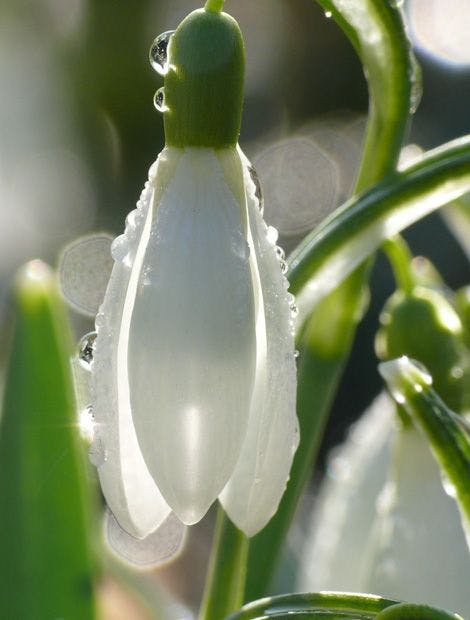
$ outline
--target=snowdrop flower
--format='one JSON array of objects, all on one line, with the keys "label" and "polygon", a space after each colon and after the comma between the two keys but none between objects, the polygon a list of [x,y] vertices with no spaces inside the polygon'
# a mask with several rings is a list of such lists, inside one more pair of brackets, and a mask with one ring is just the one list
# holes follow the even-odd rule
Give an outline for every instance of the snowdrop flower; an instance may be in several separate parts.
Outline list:
[{"label": "snowdrop flower", "polygon": [[192,12],[171,36],[167,33],[156,39],[150,53],[154,66],[165,75],[164,89],[157,92],[154,103],[164,116],[166,145],[153,165],[136,210],[127,216],[125,233],[112,243],[114,266],[96,322],[97,337],[93,345],[92,386],[95,437],[91,452],[102,455],[97,460],[99,477],[106,501],[121,529],[139,540],[150,536],[174,514],[184,524],[195,524],[218,497],[233,522],[250,537],[260,530],[274,514],[284,490],[299,436],[295,408],[296,376],[293,331],[293,297],[288,293],[282,251],[276,245],[276,232],[266,226],[260,210],[259,191],[252,168],[237,145],[241,116],[244,55],[242,38],[236,21],[221,11],[221,2],[209,0],[205,8]]}]

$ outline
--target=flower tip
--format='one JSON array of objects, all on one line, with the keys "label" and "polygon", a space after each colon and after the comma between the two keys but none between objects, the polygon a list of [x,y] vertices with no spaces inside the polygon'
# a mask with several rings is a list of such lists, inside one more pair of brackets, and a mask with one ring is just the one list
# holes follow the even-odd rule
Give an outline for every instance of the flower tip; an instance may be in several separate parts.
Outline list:
[{"label": "flower tip", "polygon": [[45,299],[55,295],[57,291],[56,280],[54,272],[48,265],[39,259],[35,259],[25,264],[16,274],[14,289],[16,298],[22,307],[36,307],[37,303],[41,304]]}]

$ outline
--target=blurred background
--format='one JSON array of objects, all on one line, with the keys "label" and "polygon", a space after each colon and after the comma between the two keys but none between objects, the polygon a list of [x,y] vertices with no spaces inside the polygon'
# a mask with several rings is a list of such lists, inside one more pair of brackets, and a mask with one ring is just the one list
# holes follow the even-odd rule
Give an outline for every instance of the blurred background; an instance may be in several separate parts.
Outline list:
[{"label": "blurred background", "polygon": [[[159,33],[172,29],[199,3],[187,0],[34,0],[4,0],[0,6],[0,211],[0,300],[1,342],[8,341],[8,291],[12,275],[22,263],[37,256],[55,265],[62,247],[79,236],[97,231],[121,234],[127,212],[133,209],[151,164],[163,146],[162,119],[153,106],[153,94],[163,83],[148,62],[148,48]],[[225,9],[238,19],[246,40],[247,65],[245,107],[240,145],[255,164],[264,187],[265,219],[280,230],[280,244],[290,251],[309,230],[350,195],[359,161],[367,106],[367,89],[361,67],[345,36],[312,0],[227,0]],[[423,75],[423,95],[411,128],[409,142],[427,149],[470,131],[470,3],[466,0],[409,0],[402,5]],[[381,388],[373,345],[380,310],[394,286],[386,260],[379,256],[372,276],[370,309],[363,321],[327,431],[319,465],[320,473],[328,448],[342,440],[348,425],[361,413]],[[469,283],[468,261],[438,214],[434,215],[405,233],[415,253],[430,256],[452,288]],[[192,531],[189,542],[190,562],[186,556],[159,574],[177,596],[191,605],[199,593],[211,527],[205,523]],[[126,610],[132,604],[113,580],[103,585],[103,604],[110,618],[146,617],[144,612]],[[92,322],[76,321],[78,331],[89,331]]]}]

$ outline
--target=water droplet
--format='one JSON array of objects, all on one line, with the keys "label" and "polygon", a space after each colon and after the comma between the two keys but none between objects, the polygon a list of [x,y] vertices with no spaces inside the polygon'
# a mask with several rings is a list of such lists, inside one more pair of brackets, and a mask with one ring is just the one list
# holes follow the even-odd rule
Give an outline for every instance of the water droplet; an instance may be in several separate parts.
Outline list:
[{"label": "water droplet", "polygon": [[91,444],[94,439],[96,425],[92,407],[93,406],[89,405],[79,412],[79,416],[78,423],[80,434],[82,438]]},{"label": "water droplet", "polygon": [[277,241],[279,234],[276,228],[272,227],[273,226],[269,226],[267,227],[266,236],[268,241],[271,245],[275,245]]},{"label": "water droplet", "polygon": [[279,260],[284,260],[285,258],[285,253],[283,249],[279,246],[276,246],[276,254]]},{"label": "water droplet", "polygon": [[175,31],[171,30],[158,35],[154,40],[150,48],[149,55],[150,63],[153,69],[161,75],[165,75],[168,71],[168,56],[167,51],[169,42],[172,35]]},{"label": "water droplet", "polygon": [[262,189],[259,177],[257,172],[253,165],[249,165],[248,168],[251,180],[255,186],[255,190],[254,195],[258,203],[258,207],[261,213],[263,213],[264,207],[264,201]]},{"label": "water droplet", "polygon": [[282,260],[280,260],[280,265],[281,271],[283,275],[286,275],[288,271],[288,265],[286,261]]},{"label": "water droplet", "polygon": [[84,335],[79,342],[78,347],[78,356],[81,366],[90,371],[93,360],[94,349],[97,333],[95,332],[91,332]]},{"label": "water droplet", "polygon": [[300,354],[300,351],[296,349],[294,352],[294,358],[297,358],[295,359],[299,358]]},{"label": "water droplet", "polygon": [[158,111],[162,113],[168,110],[168,109],[165,104],[165,102],[164,87],[161,87],[156,91],[153,102],[156,109]]},{"label": "water droplet", "polygon": [[290,307],[290,310],[292,318],[296,318],[297,317],[299,312],[298,307],[294,304],[293,303]]},{"label": "water droplet", "polygon": [[332,12],[330,11],[326,11],[325,13],[325,17],[328,19],[330,19],[332,16]]},{"label": "water droplet", "polygon": [[129,251],[128,241],[125,235],[120,235],[114,239],[111,245],[111,254],[113,258],[116,262],[123,262],[125,258]]}]

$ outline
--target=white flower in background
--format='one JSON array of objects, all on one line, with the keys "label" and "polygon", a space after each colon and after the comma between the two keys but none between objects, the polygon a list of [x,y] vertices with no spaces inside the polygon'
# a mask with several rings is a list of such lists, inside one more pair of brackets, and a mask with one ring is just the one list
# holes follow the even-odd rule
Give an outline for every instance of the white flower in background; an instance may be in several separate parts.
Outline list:
[{"label": "white flower in background", "polygon": [[438,467],[425,440],[414,427],[398,428],[394,403],[384,394],[376,399],[370,408],[353,428],[343,446],[336,450],[329,461],[328,476],[321,488],[310,524],[307,542],[302,548],[302,556],[297,585],[299,590],[335,590],[373,592],[380,595],[401,600],[411,600],[454,610],[466,617],[470,615],[469,583],[470,579],[470,558],[459,513],[454,499],[446,494]]},{"label": "white flower in background", "polygon": [[[250,537],[262,528],[275,512],[286,485],[293,456],[298,443],[298,429],[295,411],[296,375],[293,329],[293,297],[288,293],[282,251],[276,245],[276,232],[264,224],[253,169],[237,146],[241,109],[244,53],[241,36],[235,21],[209,4],[184,20],[174,35],[157,39],[151,51],[154,63],[165,73],[165,91],[158,91],[155,105],[164,112],[167,145],[153,165],[136,210],[127,216],[125,233],[113,242],[112,253],[115,261],[104,299],[96,319],[97,338],[92,345],[92,405],[95,429],[92,450],[106,502],[123,531],[138,540],[153,536],[173,513],[184,525],[198,522],[218,496],[233,522]],[[169,39],[168,60],[164,51]]]}]

